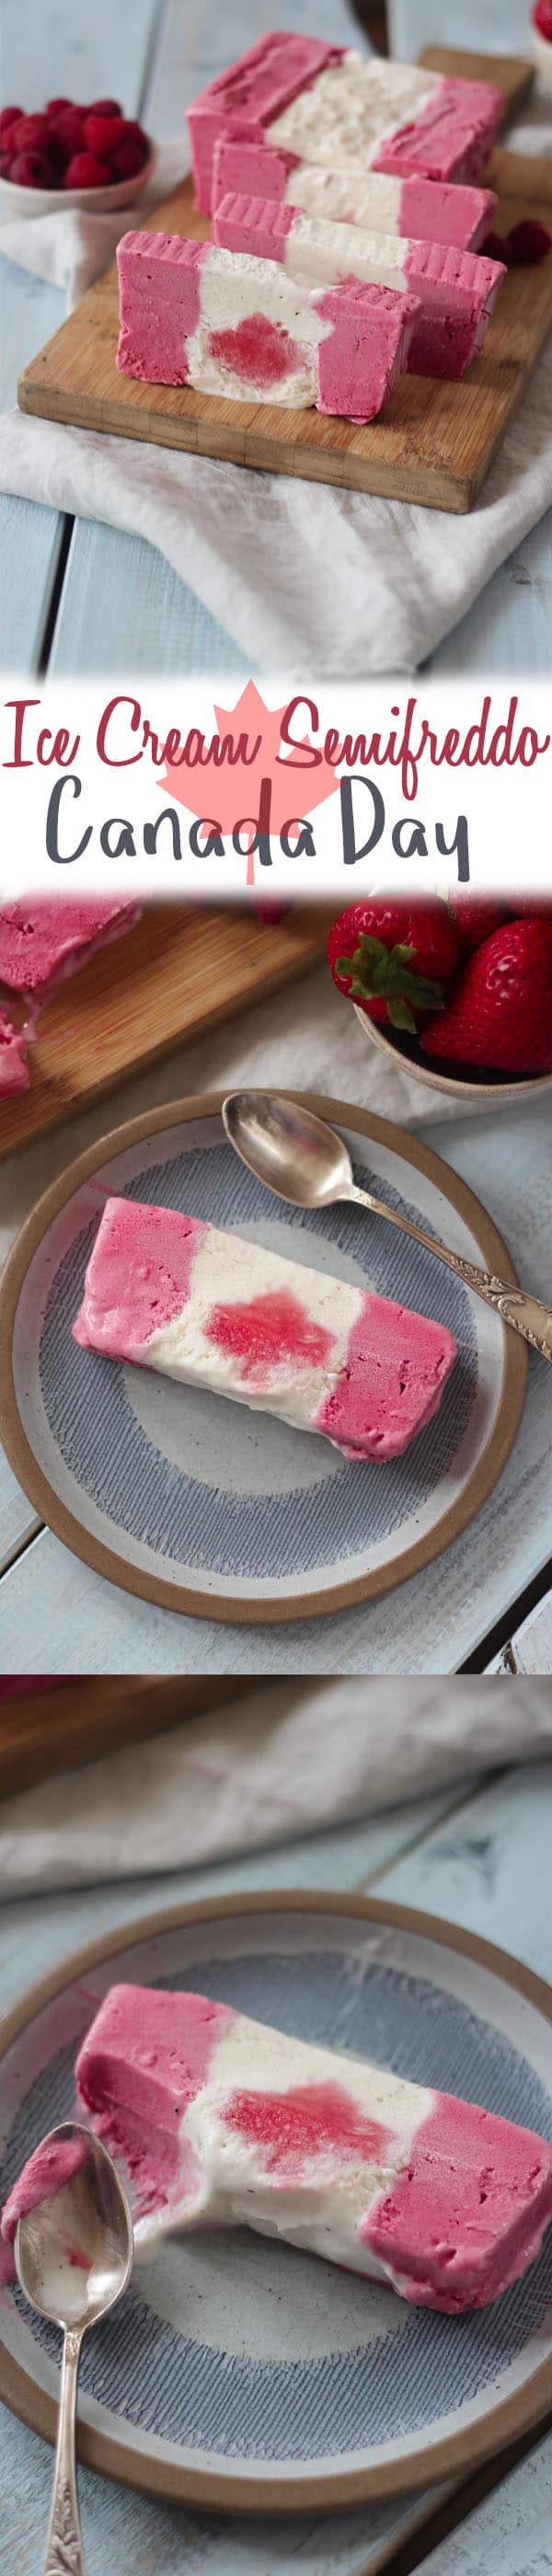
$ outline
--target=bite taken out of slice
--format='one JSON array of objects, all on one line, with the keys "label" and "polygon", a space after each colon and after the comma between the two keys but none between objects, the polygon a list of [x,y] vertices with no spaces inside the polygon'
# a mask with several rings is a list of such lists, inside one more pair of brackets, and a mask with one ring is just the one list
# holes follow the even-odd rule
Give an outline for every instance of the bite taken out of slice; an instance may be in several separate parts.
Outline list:
[{"label": "bite taken out of slice", "polygon": [[523,2273],[538,2254],[552,2207],[552,2147],[545,2139],[473,2104],[254,2022],[229,2006],[200,1995],[119,1985],[108,1992],[79,2050],[76,2073],[80,2108],[115,2156],[123,2160],[134,2186],[136,2251],[147,2251],[172,2230],[242,2223],[387,2284],[407,2301],[454,2314],[487,2305]]},{"label": "bite taken out of slice", "polygon": [[416,897],[409,901],[399,895],[365,897],[347,908],[332,926],[326,951],[335,986],[375,1021],[413,1034],[423,1016],[440,1012],[459,957],[457,931],[446,904],[440,897]]},{"label": "bite taken out of slice", "polygon": [[190,1386],[200,1387],[274,1416],[303,1431],[321,1433],[350,1460],[388,1461],[400,1455],[437,1411],[456,1356],[456,1342],[447,1328],[420,1314],[282,1256],[195,1217],[125,1199],[107,1200],[86,1272],[83,1301],[73,1329],[76,1342],[115,1361],[132,1362]]}]

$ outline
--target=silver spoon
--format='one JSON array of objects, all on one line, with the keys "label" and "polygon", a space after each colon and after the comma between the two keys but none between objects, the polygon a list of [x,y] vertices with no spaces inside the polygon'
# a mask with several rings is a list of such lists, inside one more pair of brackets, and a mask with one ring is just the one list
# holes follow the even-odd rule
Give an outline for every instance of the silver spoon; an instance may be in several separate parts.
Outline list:
[{"label": "silver spoon", "polygon": [[552,1363],[552,1310],[517,1285],[509,1285],[434,1238],[405,1215],[394,1210],[355,1184],[348,1148],[332,1128],[293,1099],[272,1093],[242,1091],[231,1094],[223,1102],[222,1117],[227,1138],[246,1167],[276,1196],[301,1207],[321,1208],[343,1200],[362,1206],[410,1236],[463,1280],[544,1358]]},{"label": "silver spoon", "polygon": [[23,2292],[40,2315],[63,2329],[64,2342],[53,2498],[47,2538],[44,2576],[85,2576],[76,2482],[76,2409],[78,2373],[83,2333],[107,2314],[128,2286],[132,2269],[133,2235],[130,2208],[111,2156],[98,2140],[76,2122],[68,2122],[50,2132],[43,2146],[74,2145],[78,2161],[71,2177],[18,2220],[14,2249],[17,2273]]}]

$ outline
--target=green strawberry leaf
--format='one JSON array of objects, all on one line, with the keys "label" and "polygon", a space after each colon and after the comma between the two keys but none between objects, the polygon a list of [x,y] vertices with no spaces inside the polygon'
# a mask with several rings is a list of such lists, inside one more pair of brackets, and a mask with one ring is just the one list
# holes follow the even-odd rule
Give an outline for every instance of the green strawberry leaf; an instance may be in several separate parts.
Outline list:
[{"label": "green strawberry leaf", "polygon": [[[368,1002],[372,999],[385,999],[388,1015],[393,1025],[416,1029],[412,1010],[434,1012],[444,1008],[445,988],[439,981],[410,970],[416,955],[414,947],[399,942],[391,949],[382,941],[363,933],[353,954],[336,959],[336,972],[348,981],[350,997]],[[395,1017],[398,1009],[407,1011],[407,1017]]]}]

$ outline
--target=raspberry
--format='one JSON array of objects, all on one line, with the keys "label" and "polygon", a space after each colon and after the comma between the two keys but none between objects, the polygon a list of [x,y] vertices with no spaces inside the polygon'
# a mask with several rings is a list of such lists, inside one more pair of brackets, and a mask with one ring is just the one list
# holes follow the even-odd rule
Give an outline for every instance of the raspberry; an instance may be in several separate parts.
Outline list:
[{"label": "raspberry", "polygon": [[124,120],[119,116],[103,116],[90,112],[86,118],[84,128],[84,143],[87,150],[99,157],[111,158],[113,152],[124,139]]},{"label": "raspberry", "polygon": [[45,153],[35,152],[21,152],[12,159],[10,165],[10,178],[15,184],[31,187],[48,188],[52,183],[52,170],[50,162]]},{"label": "raspberry", "polygon": [[483,244],[481,255],[494,261],[498,261],[507,266],[508,262],[508,236],[500,237],[496,232],[490,231]]},{"label": "raspberry", "polygon": [[122,110],[119,102],[112,99],[102,99],[91,103],[87,111],[88,116],[108,117],[122,117]]},{"label": "raspberry", "polygon": [[146,152],[143,145],[131,139],[130,141],[125,140],[113,154],[111,158],[110,167],[114,179],[122,181],[135,175],[143,168],[146,156]]},{"label": "raspberry", "polygon": [[511,230],[508,236],[508,263],[513,265],[538,264],[548,253],[552,245],[552,238],[550,233],[542,223],[535,219],[527,218],[517,223]]},{"label": "raspberry", "polygon": [[5,133],[18,122],[22,120],[24,112],[20,107],[7,105],[0,113],[0,140],[3,140]]},{"label": "raspberry", "polygon": [[89,152],[81,151],[72,158],[66,170],[63,183],[65,189],[83,190],[97,188],[109,183],[110,174],[108,166]]},{"label": "raspberry", "polygon": [[59,113],[72,108],[73,104],[67,97],[57,97],[49,100],[46,105],[46,115],[50,118],[56,119]]},{"label": "raspberry", "polygon": [[84,148],[84,131],[85,111],[75,106],[69,106],[52,119],[51,131],[60,150],[69,158]]},{"label": "raspberry", "polygon": [[533,12],[534,24],[545,39],[552,42],[552,9],[551,0],[539,0]]},{"label": "raspberry", "polygon": [[11,173],[12,163],[9,153],[0,151],[0,178],[8,179]]},{"label": "raspberry", "polygon": [[138,121],[134,120],[123,120],[123,138],[125,142],[132,141],[141,142],[146,149],[147,147],[148,139],[143,129]]},{"label": "raspberry", "polygon": [[13,146],[17,153],[25,153],[44,148],[48,130],[48,120],[43,114],[23,115],[17,121],[13,128]]}]

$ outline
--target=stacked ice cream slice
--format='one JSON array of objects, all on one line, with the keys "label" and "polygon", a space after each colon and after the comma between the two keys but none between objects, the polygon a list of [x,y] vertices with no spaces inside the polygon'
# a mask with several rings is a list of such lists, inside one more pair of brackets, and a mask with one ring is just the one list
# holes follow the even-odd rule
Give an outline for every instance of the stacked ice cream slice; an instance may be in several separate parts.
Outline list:
[{"label": "stacked ice cream slice", "polygon": [[378,416],[404,371],[459,377],[481,348],[505,268],[478,252],[497,200],[478,184],[505,110],[502,94],[485,84],[450,79],[279,32],[264,38],[196,99],[188,114],[198,209],[213,216],[214,241],[198,243],[167,235],[128,234],[119,247],[121,329],[117,365],[133,375],[230,398],[317,408],[361,423]]},{"label": "stacked ice cream slice", "polygon": [[[100,950],[131,928],[139,917],[139,906],[110,899],[85,899],[78,901],[29,897],[0,905],[0,1099],[28,1089],[31,1080],[27,1052],[28,1044],[36,1037],[40,1014],[60,986]],[[22,1016],[17,1027],[11,1017],[15,1005]]]}]

